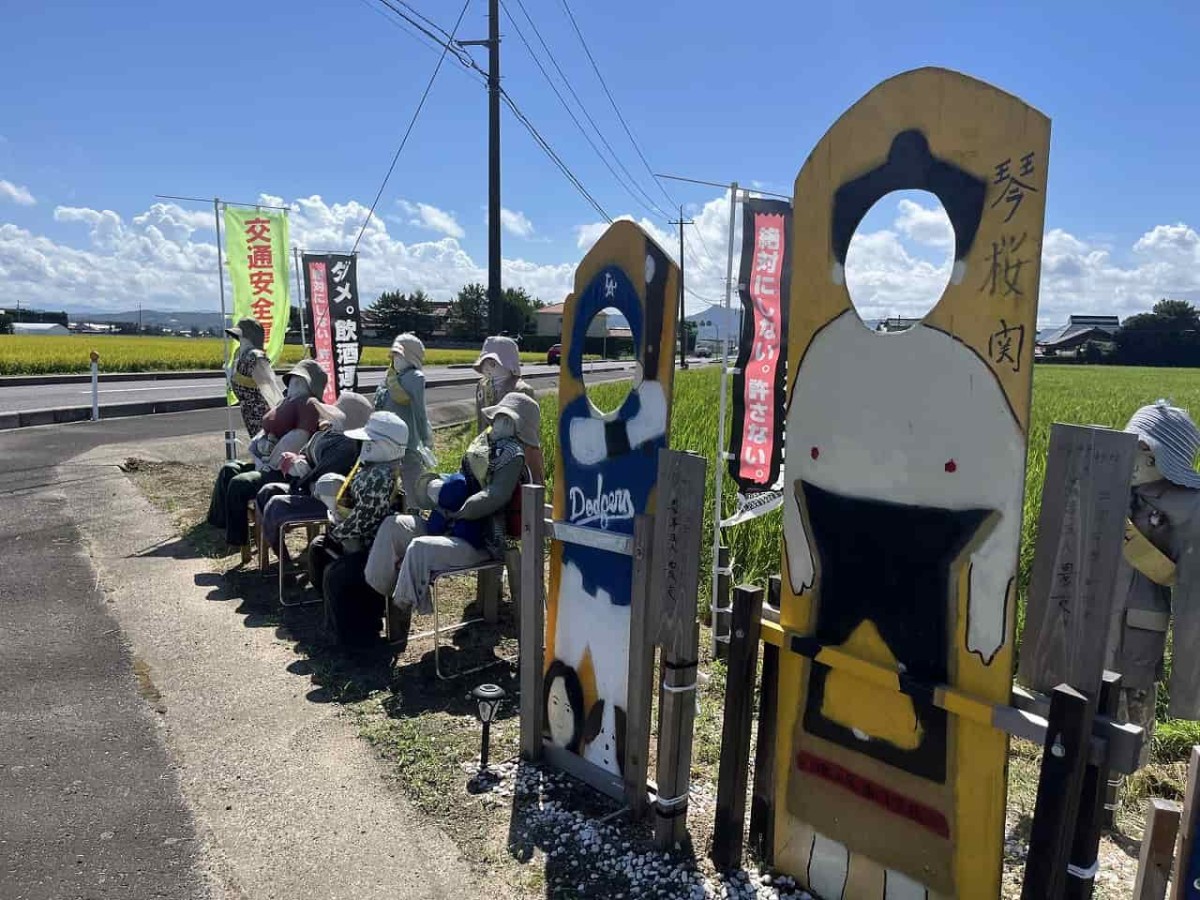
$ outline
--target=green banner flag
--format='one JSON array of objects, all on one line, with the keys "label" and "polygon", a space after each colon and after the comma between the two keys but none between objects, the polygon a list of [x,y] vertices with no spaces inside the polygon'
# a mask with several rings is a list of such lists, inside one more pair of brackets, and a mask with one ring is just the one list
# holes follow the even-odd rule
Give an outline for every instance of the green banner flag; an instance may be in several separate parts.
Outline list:
[{"label": "green banner flag", "polygon": [[245,318],[254,318],[262,325],[264,332],[264,349],[272,364],[277,362],[283,347],[290,314],[290,303],[288,269],[289,245],[288,219],[286,213],[225,206],[224,218],[227,264],[233,291],[233,324]]}]

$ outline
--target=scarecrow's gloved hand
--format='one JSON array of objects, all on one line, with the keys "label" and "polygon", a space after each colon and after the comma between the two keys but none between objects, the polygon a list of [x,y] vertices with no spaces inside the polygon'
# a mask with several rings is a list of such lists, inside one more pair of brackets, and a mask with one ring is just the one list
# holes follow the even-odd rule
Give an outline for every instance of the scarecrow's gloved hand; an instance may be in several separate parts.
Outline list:
[{"label": "scarecrow's gloved hand", "polygon": [[571,451],[577,462],[584,465],[594,465],[604,460],[607,455],[605,424],[603,420],[591,417],[574,419],[570,425],[570,439]]},{"label": "scarecrow's gloved hand", "polygon": [[299,457],[291,463],[290,475],[295,478],[302,479],[308,476],[311,472],[311,467],[304,457]]},{"label": "scarecrow's gloved hand", "polygon": [[627,434],[630,447],[635,448],[664,434],[666,428],[667,404],[664,390],[658,381],[644,381],[637,390],[639,401],[639,411],[628,421]]}]

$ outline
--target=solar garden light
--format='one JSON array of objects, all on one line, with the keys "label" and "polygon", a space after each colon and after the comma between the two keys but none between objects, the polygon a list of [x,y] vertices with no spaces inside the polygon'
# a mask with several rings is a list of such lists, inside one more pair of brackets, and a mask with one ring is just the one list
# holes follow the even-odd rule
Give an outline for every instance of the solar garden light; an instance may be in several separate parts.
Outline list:
[{"label": "solar garden light", "polygon": [[486,772],[488,765],[490,726],[498,712],[501,704],[506,695],[506,691],[498,685],[488,683],[480,685],[473,689],[472,696],[477,702],[477,715],[482,724],[482,732],[480,762],[480,772]]}]

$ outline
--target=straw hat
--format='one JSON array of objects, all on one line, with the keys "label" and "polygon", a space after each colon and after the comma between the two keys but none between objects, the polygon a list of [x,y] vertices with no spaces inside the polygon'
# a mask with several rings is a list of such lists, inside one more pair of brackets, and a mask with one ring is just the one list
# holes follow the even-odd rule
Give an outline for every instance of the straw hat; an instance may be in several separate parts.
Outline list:
[{"label": "straw hat", "polygon": [[263,326],[254,318],[244,318],[238,322],[236,326],[225,329],[225,333],[231,336],[236,340],[246,337],[257,349],[263,349],[265,338]]},{"label": "straw hat", "polygon": [[363,441],[375,441],[393,445],[402,454],[407,447],[409,433],[407,424],[396,414],[386,411],[376,411],[371,413],[364,427],[345,431],[345,435],[351,439]]},{"label": "straw hat", "polygon": [[351,391],[345,391],[339,397],[335,404],[318,403],[318,410],[322,419],[339,426],[343,432],[349,430],[359,429],[365,426],[373,409],[372,403],[364,395]]},{"label": "straw hat", "polygon": [[1183,409],[1171,406],[1167,400],[1161,399],[1154,404],[1142,407],[1134,413],[1124,430],[1137,435],[1150,449],[1154,455],[1156,467],[1166,479],[1178,486],[1200,490],[1200,474],[1194,467],[1196,455],[1200,448],[1200,431]]},{"label": "straw hat", "polygon": [[480,355],[472,367],[477,371],[482,372],[482,363],[489,358],[495,361],[504,369],[515,375],[520,375],[521,369],[519,346],[513,339],[505,336],[490,336],[485,339]]},{"label": "straw hat", "polygon": [[326,387],[328,376],[315,359],[302,359],[290,371],[283,376],[283,381],[285,388],[291,378],[296,377],[301,378],[308,386],[310,396],[317,398],[322,397]]},{"label": "straw hat", "polygon": [[413,333],[404,333],[399,335],[394,339],[390,352],[399,354],[416,368],[423,368],[425,349],[423,342]]},{"label": "straw hat", "polygon": [[526,445],[532,447],[540,447],[540,406],[536,400],[524,394],[513,392],[504,396],[496,405],[484,408],[482,412],[486,420],[491,423],[497,415],[503,415],[512,419],[516,424],[517,437]]}]

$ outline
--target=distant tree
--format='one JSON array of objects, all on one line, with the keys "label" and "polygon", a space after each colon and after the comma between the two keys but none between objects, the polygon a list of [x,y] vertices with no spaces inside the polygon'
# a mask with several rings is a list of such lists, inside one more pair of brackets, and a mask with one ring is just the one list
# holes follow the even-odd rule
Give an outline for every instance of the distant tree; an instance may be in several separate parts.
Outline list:
[{"label": "distant tree", "polygon": [[1163,299],[1156,303],[1151,312],[1139,314],[1126,319],[1115,337],[1117,362],[1128,365],[1149,366],[1200,366],[1200,311],[1185,301]]},{"label": "distant tree", "polygon": [[418,290],[409,296],[397,290],[385,292],[368,308],[385,334],[392,335],[409,332],[427,336],[431,330],[433,306],[423,291]]},{"label": "distant tree", "polygon": [[0,311],[0,334],[12,334],[13,330],[13,320],[11,316],[5,312]]},{"label": "distant tree", "polygon": [[487,335],[488,319],[488,305],[486,288],[478,283],[464,285],[450,305],[448,320],[448,329],[451,336],[464,340],[480,340]]},{"label": "distant tree", "polygon": [[512,337],[536,331],[536,313],[544,304],[529,295],[523,288],[506,288],[502,295],[501,322],[501,330]]}]

